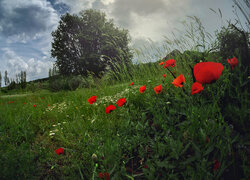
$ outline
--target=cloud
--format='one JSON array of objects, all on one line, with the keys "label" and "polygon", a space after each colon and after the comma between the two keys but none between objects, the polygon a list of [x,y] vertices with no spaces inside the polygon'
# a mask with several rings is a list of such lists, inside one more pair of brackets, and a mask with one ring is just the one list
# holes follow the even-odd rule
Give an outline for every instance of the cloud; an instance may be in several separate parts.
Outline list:
[{"label": "cloud", "polygon": [[26,42],[30,38],[35,38],[39,33],[49,31],[54,28],[57,24],[59,19],[57,13],[52,7],[50,3],[45,0],[23,0],[19,1],[11,0],[1,0],[0,5],[0,33],[2,36],[14,38],[18,39],[23,42]]},{"label": "cloud", "polygon": [[15,78],[15,75],[21,72],[22,71],[26,71],[27,76],[27,80],[33,80],[39,77],[39,78],[43,77],[47,77],[48,75],[49,68],[51,68],[53,63],[46,56],[43,58],[39,59],[31,58],[27,59],[17,55],[14,51],[8,48],[3,48],[1,49],[2,53],[2,57],[0,57],[2,61],[3,66],[0,67],[0,71],[2,72],[2,77],[5,70],[7,70],[10,78]]},{"label": "cloud", "polygon": [[93,8],[93,4],[98,2],[99,2],[100,5],[101,1],[99,0],[95,1],[97,0],[57,0],[55,2],[55,4],[66,4],[70,9],[70,13],[74,13],[76,14],[83,10]]}]

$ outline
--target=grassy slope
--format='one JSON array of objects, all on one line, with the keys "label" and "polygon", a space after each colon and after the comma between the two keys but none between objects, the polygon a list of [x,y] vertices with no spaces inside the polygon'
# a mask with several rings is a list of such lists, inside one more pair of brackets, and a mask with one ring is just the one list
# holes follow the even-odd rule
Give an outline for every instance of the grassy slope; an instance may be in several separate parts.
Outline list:
[{"label": "grassy slope", "polygon": [[[137,70],[137,75],[134,80],[135,85],[130,87],[130,81],[112,86],[103,85],[99,88],[85,89],[79,89],[73,92],[65,92],[51,93],[44,91],[27,96],[0,98],[0,139],[1,143],[0,152],[0,175],[1,179],[10,179],[18,177],[25,179],[89,179],[93,176],[97,178],[99,172],[108,172],[113,179],[128,179],[132,177],[140,179],[181,179],[185,178],[192,179],[216,179],[220,177],[237,177],[247,173],[247,165],[233,148],[235,143],[240,144],[239,134],[234,135],[230,124],[224,120],[221,104],[221,97],[230,84],[228,80],[230,72],[225,68],[221,77],[216,83],[205,87],[204,92],[191,97],[191,88],[192,80],[188,69],[178,60],[174,70],[178,76],[182,72],[186,78],[185,92],[180,88],[176,88],[171,84],[173,77],[164,69],[159,66],[145,67]],[[105,107],[110,104],[115,104],[118,99],[124,97],[128,100],[123,107],[118,107],[109,114],[105,114]],[[153,88],[161,83],[163,87],[163,93],[156,95]],[[53,150],[62,147],[66,150],[63,155],[58,156]],[[93,95],[97,95],[97,101],[91,105],[86,101]],[[215,158],[220,162],[220,168],[214,172],[213,168]],[[147,89],[142,95],[137,89],[142,85],[146,85]],[[91,158],[94,152],[99,159],[94,163]],[[163,72],[167,74],[166,80],[162,76]],[[248,93],[242,96],[248,97]],[[209,142],[205,139],[209,136]],[[249,103],[244,101],[240,103]]]}]

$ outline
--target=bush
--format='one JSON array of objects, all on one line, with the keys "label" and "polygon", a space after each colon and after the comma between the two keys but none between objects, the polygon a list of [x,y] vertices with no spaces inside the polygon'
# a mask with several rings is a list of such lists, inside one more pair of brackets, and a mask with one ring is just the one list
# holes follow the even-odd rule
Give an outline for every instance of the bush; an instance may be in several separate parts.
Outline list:
[{"label": "bush", "polygon": [[80,75],[78,76],[74,76],[68,79],[67,78],[68,84],[68,85],[70,88],[70,90],[75,90],[82,84],[83,80],[83,79]]},{"label": "bush", "polygon": [[15,81],[12,81],[8,86],[7,88],[8,90],[12,90],[17,88],[17,83],[16,85]]}]

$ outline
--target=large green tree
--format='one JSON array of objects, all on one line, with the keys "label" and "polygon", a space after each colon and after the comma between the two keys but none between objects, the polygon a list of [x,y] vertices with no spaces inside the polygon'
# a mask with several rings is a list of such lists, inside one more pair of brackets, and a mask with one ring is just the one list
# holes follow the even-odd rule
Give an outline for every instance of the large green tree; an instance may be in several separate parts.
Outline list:
[{"label": "large green tree", "polygon": [[128,45],[129,41],[128,31],[115,26],[112,20],[107,20],[105,13],[91,9],[83,11],[78,15],[74,15],[66,14],[62,16],[57,29],[52,34],[53,38],[51,54],[56,60],[56,64],[59,70],[59,74],[66,75],[74,74],[72,75],[80,74],[86,76],[89,72],[94,74],[95,76],[100,77],[102,73],[109,67],[109,69],[114,70],[119,66],[124,65],[128,66],[131,64],[132,54],[129,49]]}]

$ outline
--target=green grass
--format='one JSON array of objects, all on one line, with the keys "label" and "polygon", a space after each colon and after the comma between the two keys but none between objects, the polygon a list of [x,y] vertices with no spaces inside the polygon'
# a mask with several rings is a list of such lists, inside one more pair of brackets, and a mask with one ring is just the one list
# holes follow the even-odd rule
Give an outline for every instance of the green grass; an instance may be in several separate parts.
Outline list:
[{"label": "green grass", "polygon": [[[228,88],[232,89],[230,79],[233,74],[240,71],[229,72],[226,65],[221,78],[214,84],[206,86],[203,92],[192,96],[191,91],[192,80],[187,68],[181,68],[177,60],[177,66],[172,70],[177,72],[177,76],[182,72],[186,78],[185,92],[180,88],[176,88],[171,83],[174,78],[160,65],[142,68],[137,71],[138,73],[134,80],[134,86],[130,86],[130,81],[117,83],[113,86],[104,84],[95,88],[78,89],[74,91],[68,91],[53,93],[46,91],[42,91],[25,96],[1,97],[0,102],[0,140],[1,144],[0,151],[0,179],[14,179],[18,177],[22,179],[98,179],[98,172],[108,172],[112,179],[224,179],[242,177],[246,178],[249,173],[249,166],[247,150],[243,148],[249,147],[249,139],[241,140],[242,134],[231,128],[235,123],[224,118],[230,112],[224,108],[223,99]],[[249,93],[236,92],[241,97],[237,97],[242,108],[238,110],[238,114],[247,111]],[[127,99],[126,105],[117,108],[109,114],[105,114],[105,108],[110,104],[115,104],[118,99],[123,97]],[[163,92],[157,95],[152,88],[159,84],[163,85]],[[87,99],[93,95],[97,95],[97,101],[91,106]],[[220,162],[220,168],[214,172],[213,168],[215,158]],[[55,150],[62,146],[66,151],[61,155],[56,155]],[[142,85],[146,85],[146,90],[142,95],[137,89]],[[242,126],[248,121],[246,116],[242,116],[241,120]],[[92,160],[92,154],[97,154],[97,160]],[[162,77],[163,73],[167,74],[166,80]],[[211,140],[206,142],[206,135]],[[237,107],[233,103],[230,108]],[[233,117],[238,118],[235,111]]]}]

